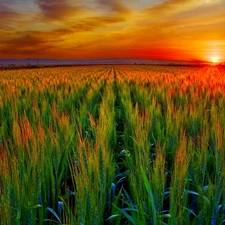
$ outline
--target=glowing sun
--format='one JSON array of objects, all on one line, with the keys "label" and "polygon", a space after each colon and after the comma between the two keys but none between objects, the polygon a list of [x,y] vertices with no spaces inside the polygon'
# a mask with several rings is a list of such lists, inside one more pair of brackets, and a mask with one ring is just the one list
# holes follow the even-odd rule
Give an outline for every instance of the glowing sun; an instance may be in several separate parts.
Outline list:
[{"label": "glowing sun", "polygon": [[212,56],[211,58],[211,62],[217,64],[215,63],[219,63],[219,57],[217,56]]}]

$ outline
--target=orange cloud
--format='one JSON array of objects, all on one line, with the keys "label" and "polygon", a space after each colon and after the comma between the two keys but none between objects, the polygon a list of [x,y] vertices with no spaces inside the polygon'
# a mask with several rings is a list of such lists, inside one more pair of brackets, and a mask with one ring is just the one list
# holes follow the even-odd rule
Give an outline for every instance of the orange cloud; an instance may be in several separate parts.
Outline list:
[{"label": "orange cloud", "polygon": [[[171,15],[180,11],[184,11],[188,9],[193,2],[199,4],[197,1],[193,0],[168,0],[161,2],[147,8],[146,8],[145,12],[152,18],[159,19],[159,20],[168,16],[171,17]],[[193,7],[195,7],[194,5]]]},{"label": "orange cloud", "polygon": [[[0,47],[1,52],[0,57],[9,57],[10,53],[18,57],[24,57],[24,55],[37,55],[42,55],[46,56],[46,53],[53,52],[57,52],[65,51],[65,55],[75,47],[77,51],[80,50],[84,51],[84,49],[94,45],[89,42],[94,40],[84,40],[81,42],[77,40],[73,40],[69,48],[67,44],[69,39],[72,40],[70,36],[79,33],[88,33],[92,32],[97,29],[101,28],[101,29],[114,24],[120,23],[125,21],[125,19],[121,17],[103,16],[99,16],[97,17],[92,17],[86,18],[82,20],[77,21],[69,25],[65,25],[60,28],[47,31],[37,31],[17,32],[13,34],[9,40],[2,40]],[[101,39],[100,43],[104,43],[104,39]],[[80,56],[73,56],[79,58],[79,57]],[[64,54],[61,52],[61,56]],[[95,41],[94,46],[97,42]],[[56,54],[53,55],[56,56]]]},{"label": "orange cloud", "polygon": [[98,28],[103,28],[110,25],[123,22],[125,21],[125,19],[121,17],[117,17],[103,16],[100,16],[96,17],[91,17],[75,22],[71,27],[73,32],[91,31],[92,31]]}]

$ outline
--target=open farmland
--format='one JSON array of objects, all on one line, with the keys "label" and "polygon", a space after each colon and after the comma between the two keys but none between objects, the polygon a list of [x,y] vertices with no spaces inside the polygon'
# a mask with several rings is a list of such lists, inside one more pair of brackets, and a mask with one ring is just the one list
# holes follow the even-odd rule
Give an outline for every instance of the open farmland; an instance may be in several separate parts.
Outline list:
[{"label": "open farmland", "polygon": [[89,225],[114,224],[156,225],[163,224],[175,225],[187,224],[212,225],[223,224],[225,220],[225,201],[224,197],[225,181],[225,69],[219,66],[195,67],[175,67],[138,65],[124,66],[84,66],[0,71],[0,225],[66,224]]}]

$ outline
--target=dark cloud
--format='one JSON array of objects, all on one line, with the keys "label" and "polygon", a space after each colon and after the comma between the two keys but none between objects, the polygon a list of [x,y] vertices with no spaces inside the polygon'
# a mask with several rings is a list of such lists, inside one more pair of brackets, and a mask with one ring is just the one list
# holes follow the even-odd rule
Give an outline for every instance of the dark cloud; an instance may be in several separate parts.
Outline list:
[{"label": "dark cloud", "polygon": [[118,0],[98,0],[99,4],[105,7],[114,12],[123,13],[129,12],[128,7],[124,4],[120,3],[122,2]]},{"label": "dark cloud", "polygon": [[75,14],[79,11],[82,10],[77,6],[76,6],[73,4],[71,4],[71,1],[67,0],[36,0],[37,4],[41,10],[45,18],[52,20],[59,20],[70,16]]},{"label": "dark cloud", "polygon": [[2,28],[13,23],[13,21],[19,17],[20,15],[20,14],[11,9],[9,6],[4,3],[0,3],[0,15],[1,23],[0,25]]},{"label": "dark cloud", "polygon": [[17,32],[14,38],[11,39],[6,41],[2,41],[3,45],[0,49],[1,51],[6,53],[10,52],[17,55],[27,53],[27,54],[35,52],[40,52],[44,53],[47,49],[54,48],[55,44],[56,44],[62,41],[61,37],[58,34],[58,38],[56,40],[55,35],[50,35],[50,33],[46,32],[25,32],[27,33],[21,32]]}]

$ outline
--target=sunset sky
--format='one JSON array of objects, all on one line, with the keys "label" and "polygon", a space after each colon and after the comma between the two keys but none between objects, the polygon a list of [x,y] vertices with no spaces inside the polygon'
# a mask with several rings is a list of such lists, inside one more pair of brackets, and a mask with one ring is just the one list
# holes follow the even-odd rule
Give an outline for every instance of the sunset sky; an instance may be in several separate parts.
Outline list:
[{"label": "sunset sky", "polygon": [[0,58],[41,58],[64,59],[84,59],[125,58],[148,59],[191,60],[204,60],[211,61],[214,59],[218,61],[225,61],[225,0],[0,0]]}]

